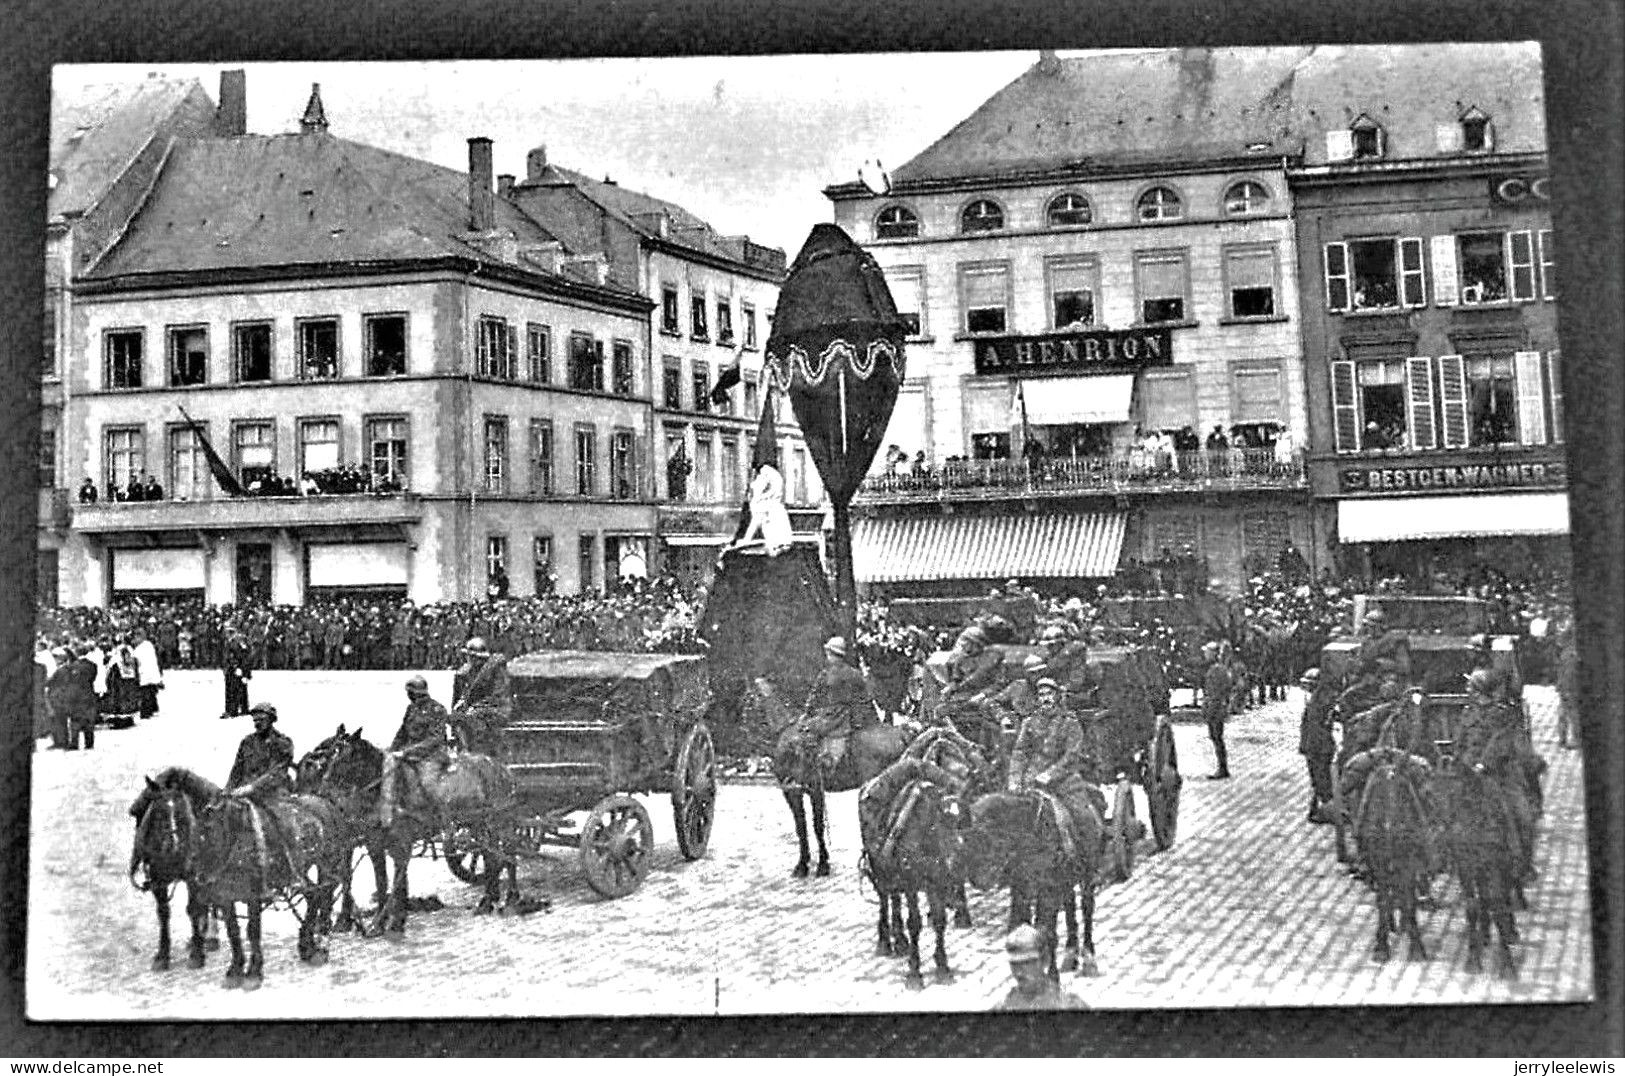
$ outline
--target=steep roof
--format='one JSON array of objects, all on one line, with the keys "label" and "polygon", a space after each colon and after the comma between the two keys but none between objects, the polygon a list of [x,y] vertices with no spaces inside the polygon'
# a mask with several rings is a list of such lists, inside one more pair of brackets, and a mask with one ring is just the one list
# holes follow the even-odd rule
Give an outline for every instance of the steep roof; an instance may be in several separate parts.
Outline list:
[{"label": "steep roof", "polygon": [[[499,258],[470,241],[467,175],[449,168],[322,133],[189,140],[177,144],[150,197],[124,236],[87,276],[93,278],[141,273],[463,257],[500,264]],[[496,198],[496,230],[513,233],[520,247],[555,241],[542,226],[512,206]]]},{"label": "steep roof", "polygon": [[56,178],[47,203],[52,218],[85,212],[103,196],[160,128],[167,126],[182,134],[203,134],[213,127],[215,104],[196,79],[149,78],[142,81],[91,86],[70,95],[52,93],[49,168]]}]

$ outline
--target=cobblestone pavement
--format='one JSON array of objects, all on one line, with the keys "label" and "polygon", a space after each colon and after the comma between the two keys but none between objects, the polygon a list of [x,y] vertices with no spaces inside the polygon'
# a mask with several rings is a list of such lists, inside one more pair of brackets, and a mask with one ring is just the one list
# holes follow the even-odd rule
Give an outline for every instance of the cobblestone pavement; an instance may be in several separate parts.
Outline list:
[{"label": "cobblestone pavement", "polygon": [[[448,908],[412,917],[404,942],[337,936],[327,966],[307,969],[294,958],[295,919],[285,910],[266,914],[266,985],[254,994],[220,989],[224,960],[215,953],[204,971],[186,968],[182,941],[171,973],[147,970],[157,938],[151,899],[124,879],[133,826],[124,812],[147,774],[178,764],[222,780],[248,721],[218,721],[219,674],[171,672],[160,715],[132,730],[100,732],[94,753],[42,751],[34,756],[27,988],[28,1015],[41,1020],[348,1018],[609,1014],[986,1010],[1009,985],[1001,944],[1003,894],[973,893],[974,927],[948,937],[956,981],[909,991],[900,961],[873,956],[875,905],[859,878],[855,793],[831,797],[832,878],[795,881],[788,873],[795,855],[790,817],[775,789],[759,785],[724,785],[708,857],[685,863],[676,847],[667,799],[647,796],[658,848],[649,879],[630,897],[605,902],[589,891],[572,850],[551,848],[520,870],[526,893],[552,897],[552,912],[507,919],[471,915],[477,894],[432,860],[414,862],[413,895],[438,895]],[[1306,779],[1295,749],[1299,696],[1238,717],[1228,732],[1235,780],[1208,783],[1209,749],[1201,726],[1176,727],[1185,781],[1177,843],[1166,853],[1142,856],[1132,879],[1100,893],[1095,926],[1100,977],[1067,979],[1067,986],[1097,1008],[1560,1001],[1590,997],[1592,969],[1579,755],[1556,747],[1551,690],[1530,689],[1538,746],[1551,764],[1530,911],[1520,916],[1522,976],[1515,983],[1463,972],[1462,914],[1451,884],[1421,923],[1433,960],[1370,962],[1372,901],[1333,859],[1330,828],[1305,824]],[[387,743],[404,705],[403,674],[309,674],[266,672],[252,681],[252,697],[276,702],[301,753],[344,721]],[[444,700],[450,673],[432,673],[431,689]],[[370,895],[370,871],[363,866],[356,893]]]}]

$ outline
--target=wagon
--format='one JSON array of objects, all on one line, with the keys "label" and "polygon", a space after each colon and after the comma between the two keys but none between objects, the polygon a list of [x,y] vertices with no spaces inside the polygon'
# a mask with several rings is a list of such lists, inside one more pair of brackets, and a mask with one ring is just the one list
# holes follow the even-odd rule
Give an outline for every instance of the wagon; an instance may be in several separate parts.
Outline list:
[{"label": "wagon", "polygon": [[[612,899],[636,891],[648,872],[654,841],[650,815],[634,793],[666,793],[670,797],[679,849],[689,861],[705,854],[713,825],[717,784],[715,747],[704,717],[711,700],[704,656],[550,650],[523,656],[508,663],[514,710],[502,733],[503,756],[521,804],[517,828],[536,852],[545,846],[576,847],[589,886]],[[453,839],[445,851],[449,867],[461,880],[473,880],[480,872],[475,853],[458,852]]]}]

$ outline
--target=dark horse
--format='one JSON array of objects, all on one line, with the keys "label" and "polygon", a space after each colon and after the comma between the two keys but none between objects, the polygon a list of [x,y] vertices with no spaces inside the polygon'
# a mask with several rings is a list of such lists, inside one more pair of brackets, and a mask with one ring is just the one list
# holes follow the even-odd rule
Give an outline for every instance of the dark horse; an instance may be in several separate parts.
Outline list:
[{"label": "dark horse", "polygon": [[[377,790],[353,787],[325,780],[346,735],[345,725],[340,724],[335,735],[325,740],[299,760],[296,766],[296,790],[303,793],[323,795],[336,805],[343,828],[343,836],[352,855],[356,847],[363,847],[372,865],[374,877],[373,908],[375,913],[383,907],[389,891],[386,851],[382,838],[382,829],[376,822]],[[353,866],[343,876],[338,915],[332,927],[339,932],[363,929],[364,925],[352,894]],[[358,738],[362,731],[359,727],[354,734]]]},{"label": "dark horse", "polygon": [[[217,786],[189,770],[175,766],[152,778],[129,810],[137,819],[151,819],[153,824],[139,826],[134,860],[150,863],[154,852],[162,859],[172,843],[164,818],[185,816],[190,822],[183,859],[193,929],[192,966],[202,966],[200,906],[218,908],[224,917],[233,955],[223,985],[256,990],[262,982],[261,919],[263,907],[281,898],[293,908],[296,898],[304,903],[297,953],[306,964],[319,965],[327,963],[326,937],[333,897],[347,863],[348,850],[337,837],[341,827],[332,804],[317,796],[296,794],[259,801],[225,795]],[[246,962],[236,914],[237,903],[246,905],[248,946]]]},{"label": "dark horse", "polygon": [[170,909],[175,886],[184,882],[187,886],[187,913],[191,928],[188,963],[196,969],[205,965],[205,932],[209,909],[201,900],[193,877],[194,835],[200,825],[190,800],[177,787],[162,788],[149,777],[145,792],[131,805],[130,812],[137,820],[128,874],[135,888],[153,893],[159,925],[159,946],[151,962],[154,971],[167,971],[171,962]]},{"label": "dark horse", "polygon": [[1417,919],[1418,891],[1428,886],[1437,832],[1436,811],[1430,797],[1431,768],[1423,758],[1399,747],[1384,745],[1354,755],[1341,775],[1350,798],[1359,796],[1353,826],[1360,864],[1376,896],[1377,920],[1371,959],[1385,962],[1390,956],[1389,934],[1403,928],[1409,940],[1408,959],[1428,959]]},{"label": "dark horse", "polygon": [[[367,841],[380,843],[393,863],[392,885],[379,913],[379,929],[395,937],[404,933],[408,906],[408,870],[415,847],[423,841],[441,840],[475,852],[484,859],[484,893],[476,909],[477,915],[505,909],[517,895],[516,858],[513,852],[517,799],[511,777],[500,763],[488,756],[462,752],[436,780],[435,796],[424,787],[425,776],[407,762],[398,767],[399,790],[387,825],[381,814],[384,753],[360,735],[360,729],[346,734],[341,725],[337,733],[317,748],[328,759],[319,781],[324,792],[343,797],[353,813],[352,823]],[[510,882],[505,895],[500,882],[505,871]]]},{"label": "dark horse", "polygon": [[774,775],[793,816],[799,848],[799,857],[792,874],[801,879],[809,875],[810,853],[806,805],[811,804],[813,829],[818,847],[818,862],[814,873],[821,877],[831,874],[826,839],[826,794],[859,789],[901,756],[909,738],[900,728],[885,724],[872,724],[851,732],[844,757],[831,774],[822,773],[816,757],[816,746],[803,743],[794,716],[785,726],[770,730],[776,745],[772,758]]},{"label": "dark horse", "polygon": [[[970,807],[970,825],[964,836],[964,862],[969,881],[979,889],[1007,885],[1012,893],[1007,929],[1029,921],[1044,935],[1046,948],[1045,971],[1053,978],[1076,968],[1082,975],[1097,975],[1093,934],[1095,889],[1104,847],[1103,803],[1097,790],[1091,788],[1090,809],[1070,841],[1063,836],[1056,813],[1064,809],[1059,802],[1036,793],[992,793],[976,799]],[[1066,956],[1058,964],[1055,916],[1064,912],[1067,929]],[[1083,930],[1081,945],[1078,933],[1077,906],[1081,899]]]},{"label": "dark horse", "polygon": [[1509,945],[1518,939],[1514,913],[1527,854],[1509,792],[1480,766],[1447,756],[1442,766],[1438,783],[1443,804],[1444,842],[1462,892],[1468,944],[1467,970],[1477,973],[1483,969],[1482,953],[1489,940],[1490,924],[1495,924],[1499,946],[1499,974],[1504,978],[1517,979],[1518,965]]}]

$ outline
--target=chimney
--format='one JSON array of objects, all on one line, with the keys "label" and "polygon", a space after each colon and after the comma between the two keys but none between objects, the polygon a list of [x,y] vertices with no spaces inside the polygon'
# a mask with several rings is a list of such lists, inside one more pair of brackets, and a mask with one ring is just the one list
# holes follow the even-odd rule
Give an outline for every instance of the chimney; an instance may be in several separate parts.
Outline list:
[{"label": "chimney", "polygon": [[515,176],[508,174],[502,174],[497,177],[497,196],[505,200],[510,198],[512,189],[515,182]]},{"label": "chimney", "polygon": [[492,183],[492,141],[485,137],[468,138],[469,154],[469,191],[470,229],[479,233],[493,230],[495,213]]},{"label": "chimney", "polygon": [[1056,74],[1060,69],[1060,64],[1057,54],[1054,50],[1040,50],[1040,55],[1037,67],[1040,72],[1047,75]]},{"label": "chimney", "polygon": [[527,154],[527,183],[540,183],[548,166],[546,149],[545,145],[540,145],[530,150]]},{"label": "chimney", "polygon": [[216,133],[223,138],[246,135],[246,72],[242,68],[220,72],[219,99],[215,122]]}]

